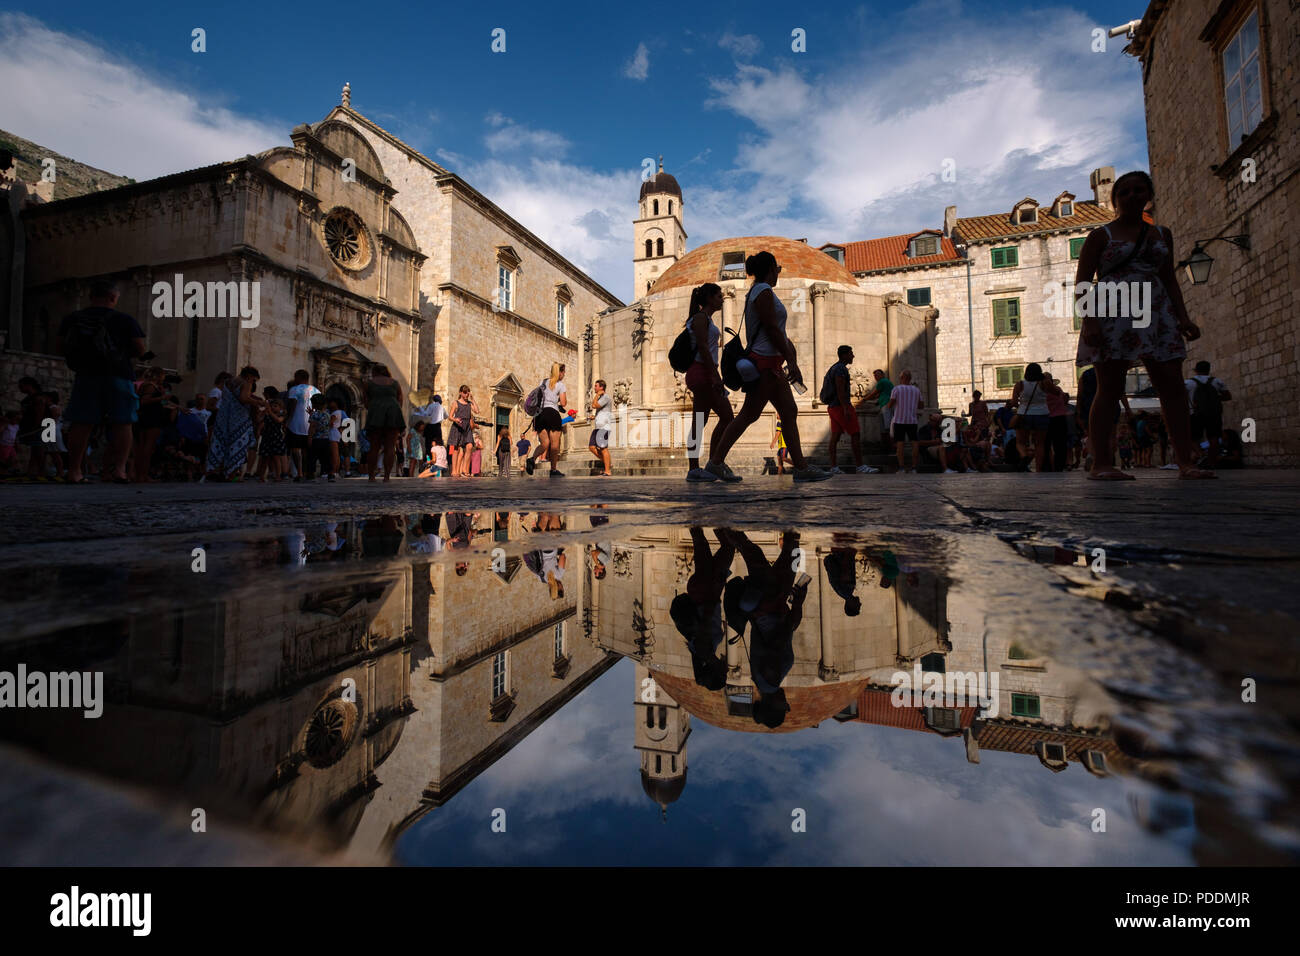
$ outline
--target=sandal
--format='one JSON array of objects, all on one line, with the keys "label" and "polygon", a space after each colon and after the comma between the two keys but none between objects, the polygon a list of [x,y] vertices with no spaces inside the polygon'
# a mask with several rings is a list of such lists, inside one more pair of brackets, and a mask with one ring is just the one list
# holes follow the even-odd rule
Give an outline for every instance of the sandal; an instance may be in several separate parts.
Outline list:
[{"label": "sandal", "polygon": [[1111,481],[1131,481],[1136,480],[1134,476],[1117,469],[1109,469],[1096,472],[1090,472],[1087,476],[1088,480]]}]

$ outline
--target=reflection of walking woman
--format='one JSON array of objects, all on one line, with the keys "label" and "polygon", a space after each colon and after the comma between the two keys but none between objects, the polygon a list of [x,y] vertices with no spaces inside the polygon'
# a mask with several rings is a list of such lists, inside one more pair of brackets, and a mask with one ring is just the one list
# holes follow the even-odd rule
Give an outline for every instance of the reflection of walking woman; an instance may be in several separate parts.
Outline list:
[{"label": "reflection of walking woman", "polygon": [[366,430],[370,443],[368,458],[368,471],[369,481],[376,481],[377,460],[382,446],[384,458],[384,482],[389,481],[396,459],[396,445],[405,425],[402,409],[402,395],[400,384],[391,377],[389,370],[386,365],[378,364],[373,367],[372,377],[366,388],[366,403],[367,409]]},{"label": "reflection of walking woman", "polygon": [[539,457],[546,456],[550,463],[550,477],[563,477],[557,467],[563,428],[561,410],[567,391],[563,378],[565,373],[565,365],[556,363],[552,365],[550,376],[543,383],[543,409],[533,420],[533,426],[538,436],[538,448],[526,462],[526,470],[530,475],[534,472],[536,461]]},{"label": "reflection of walking woman", "polygon": [[[1182,364],[1187,352],[1183,339],[1196,340],[1201,332],[1188,316],[1173,267],[1174,240],[1168,227],[1153,227],[1144,221],[1143,213],[1154,197],[1153,183],[1146,172],[1134,171],[1121,175],[1112,186],[1112,199],[1118,214],[1115,220],[1089,234],[1081,250],[1076,277],[1076,296],[1083,296],[1092,280],[1141,285],[1150,291],[1145,298],[1148,310],[1140,325],[1130,316],[1087,316],[1082,321],[1076,365],[1097,367],[1097,392],[1089,418],[1089,446],[1093,455],[1091,479],[1108,480],[1133,479],[1114,467],[1111,441],[1115,425],[1115,405],[1123,394],[1127,370],[1145,364],[1151,384],[1156,388],[1182,479],[1216,478],[1213,472],[1196,468]],[[1096,301],[1118,298],[1096,296]]]},{"label": "reflection of walking woman", "polygon": [[693,290],[690,302],[688,324],[694,356],[693,363],[685,374],[685,383],[692,395],[693,406],[691,438],[688,444],[688,481],[717,481],[717,476],[699,466],[699,443],[710,412],[714,412],[718,418],[709,440],[709,454],[705,461],[715,460],[720,438],[735,417],[719,371],[719,349],[722,333],[711,317],[723,307],[722,289],[715,283],[706,283]]},{"label": "reflection of walking woman", "polygon": [[[794,468],[794,481],[812,481],[829,479],[830,473],[807,462],[802,452],[797,423],[797,410],[790,383],[803,381],[794,345],[785,333],[787,310],[773,292],[781,269],[771,252],[763,251],[746,259],[746,273],[755,279],[745,302],[745,333],[749,351],[747,357],[758,368],[758,379],[750,384],[740,412],[720,437],[706,469],[725,481],[741,480],[725,463],[726,455],[748,428],[757,421],[769,403],[774,407],[783,426],[784,437]],[[782,374],[781,367],[788,363],[786,373]]]},{"label": "reflection of walking woman", "polygon": [[725,645],[720,647],[725,631],[722,608],[722,597],[735,553],[735,544],[726,529],[717,529],[719,545],[716,554],[712,552],[702,528],[693,526],[690,530],[693,547],[693,572],[688,581],[686,592],[675,597],[670,606],[670,615],[685,640],[692,659],[694,678],[698,685],[708,690],[718,690],[725,686],[727,667]]}]

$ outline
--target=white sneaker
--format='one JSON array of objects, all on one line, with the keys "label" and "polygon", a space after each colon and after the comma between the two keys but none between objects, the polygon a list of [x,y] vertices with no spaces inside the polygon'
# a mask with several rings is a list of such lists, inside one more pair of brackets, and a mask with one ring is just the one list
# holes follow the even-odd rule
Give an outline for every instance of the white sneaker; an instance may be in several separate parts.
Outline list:
[{"label": "white sneaker", "polygon": [[1179,466],[1175,463],[1168,463],[1159,467],[1159,470],[1179,470]]},{"label": "white sneaker", "polygon": [[872,474],[879,473],[880,469],[865,464],[856,468],[856,473],[863,474]]},{"label": "white sneaker", "polygon": [[944,470],[943,474],[957,474],[958,472],[953,469],[949,468]]},{"label": "white sneaker", "polygon": [[702,467],[697,467],[689,471],[685,480],[692,482],[714,482],[720,480],[718,476]]}]

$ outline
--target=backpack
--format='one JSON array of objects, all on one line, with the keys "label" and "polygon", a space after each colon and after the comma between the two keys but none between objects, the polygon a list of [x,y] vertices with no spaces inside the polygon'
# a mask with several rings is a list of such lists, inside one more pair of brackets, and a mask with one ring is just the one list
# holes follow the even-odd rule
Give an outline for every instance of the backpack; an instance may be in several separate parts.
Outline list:
[{"label": "backpack", "polygon": [[675,372],[685,373],[695,361],[696,353],[691,337],[688,319],[688,325],[684,327],[674,341],[668,353],[668,360],[671,367]]},{"label": "backpack", "polygon": [[836,363],[830,367],[824,377],[819,396],[820,403],[824,405],[829,405],[833,402],[838,401],[838,392],[836,387],[835,372],[840,363]]},{"label": "backpack", "polygon": [[723,349],[720,358],[720,371],[723,382],[727,389],[734,391],[742,390],[744,383],[736,364],[745,357],[746,351],[738,334],[729,329],[723,330],[732,334],[732,338]]},{"label": "backpack", "polygon": [[1213,383],[1213,379],[1203,382],[1196,378],[1197,383],[1193,393],[1193,408],[1195,413],[1208,419],[1213,420],[1220,418],[1222,414],[1222,399],[1218,389]]},{"label": "backpack", "polygon": [[544,391],[545,381],[528,394],[524,402],[524,410],[525,414],[531,417],[535,417],[541,413],[544,403]]},{"label": "backpack", "polygon": [[112,373],[123,357],[109,332],[103,316],[90,314],[86,309],[73,314],[64,335],[64,354],[67,366],[76,373],[85,374],[104,375]]}]

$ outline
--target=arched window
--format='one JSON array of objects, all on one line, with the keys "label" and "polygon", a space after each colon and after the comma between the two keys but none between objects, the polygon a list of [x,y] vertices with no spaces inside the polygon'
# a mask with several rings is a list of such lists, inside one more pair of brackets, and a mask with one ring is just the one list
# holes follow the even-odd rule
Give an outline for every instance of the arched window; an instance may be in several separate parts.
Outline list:
[{"label": "arched window", "polygon": [[668,213],[670,216],[673,212],[673,203],[670,199],[668,202]]},{"label": "arched window", "polygon": [[666,716],[667,712],[666,707],[660,706],[658,709],[658,722],[659,729],[666,729]]},{"label": "arched window", "polygon": [[671,756],[670,761],[671,770],[674,774],[676,771],[676,761],[675,756]]},{"label": "arched window", "polygon": [[662,764],[661,755],[657,754],[655,758],[655,773],[662,773]]},{"label": "arched window", "polygon": [[653,728],[654,724],[654,712],[652,707],[646,707],[646,724],[647,728]]},{"label": "arched window", "polygon": [[653,201],[653,214],[657,216],[659,213],[659,203],[657,199]]},{"label": "arched window", "polygon": [[652,240],[648,239],[645,242],[645,257],[649,258],[653,256],[653,244]]},{"label": "arched window", "polygon": [[664,255],[664,242],[662,238],[656,240],[657,251],[657,255],[661,257]]}]

